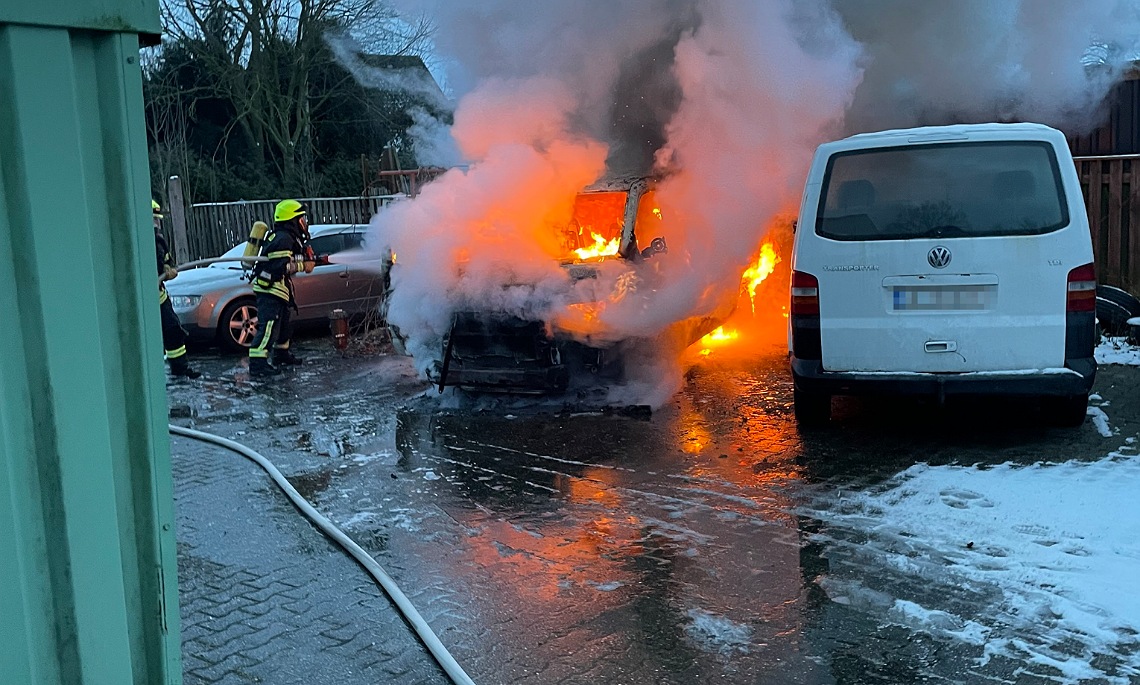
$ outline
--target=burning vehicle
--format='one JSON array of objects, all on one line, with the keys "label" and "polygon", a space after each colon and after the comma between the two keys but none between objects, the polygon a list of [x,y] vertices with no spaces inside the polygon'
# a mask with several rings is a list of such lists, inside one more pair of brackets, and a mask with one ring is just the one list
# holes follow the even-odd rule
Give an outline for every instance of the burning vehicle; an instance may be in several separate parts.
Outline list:
[{"label": "burning vehicle", "polygon": [[[500,284],[503,295],[499,302],[526,302],[525,313],[468,298],[454,306],[450,325],[435,356],[423,369],[428,379],[441,390],[453,386],[467,391],[531,394],[561,393],[574,388],[622,383],[632,365],[647,364],[659,351],[673,355],[717,328],[736,307],[736,293],[731,293],[710,313],[664,324],[650,336],[612,325],[625,314],[654,308],[654,294],[668,271],[666,238],[659,234],[662,215],[656,201],[656,181],[650,177],[610,178],[590,185],[575,196],[570,221],[549,226],[549,237],[562,257],[557,259],[562,276],[552,286],[516,278]],[[396,351],[408,354],[407,339],[396,324],[388,324]]]}]

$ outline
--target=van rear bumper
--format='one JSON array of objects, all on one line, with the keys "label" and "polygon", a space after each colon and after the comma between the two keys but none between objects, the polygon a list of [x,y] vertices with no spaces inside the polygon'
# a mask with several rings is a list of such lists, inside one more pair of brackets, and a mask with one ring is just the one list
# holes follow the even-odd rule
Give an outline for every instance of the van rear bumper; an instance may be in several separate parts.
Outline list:
[{"label": "van rear bumper", "polygon": [[930,395],[935,396],[962,395],[1055,396],[1074,396],[1087,394],[1091,390],[1098,367],[1094,358],[1068,359],[1063,369],[1026,370],[964,373],[901,373],[829,372],[824,370],[820,360],[805,360],[791,356],[791,369],[795,387],[804,392],[835,395]]}]

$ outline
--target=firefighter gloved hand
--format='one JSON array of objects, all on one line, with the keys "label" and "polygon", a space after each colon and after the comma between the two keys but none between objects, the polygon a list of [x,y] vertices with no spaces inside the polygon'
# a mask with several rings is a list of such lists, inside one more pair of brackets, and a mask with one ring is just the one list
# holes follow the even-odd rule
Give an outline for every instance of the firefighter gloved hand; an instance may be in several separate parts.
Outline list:
[{"label": "firefighter gloved hand", "polygon": [[314,261],[303,261],[303,269],[306,274],[312,273],[313,269],[315,268],[316,262]]},{"label": "firefighter gloved hand", "polygon": [[164,280],[172,280],[177,277],[178,273],[176,268],[168,265],[164,267]]}]

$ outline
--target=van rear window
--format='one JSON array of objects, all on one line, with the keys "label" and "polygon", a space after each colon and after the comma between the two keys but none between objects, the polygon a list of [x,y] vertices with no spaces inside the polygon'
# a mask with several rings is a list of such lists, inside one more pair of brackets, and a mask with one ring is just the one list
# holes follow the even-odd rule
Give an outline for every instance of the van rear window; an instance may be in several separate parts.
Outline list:
[{"label": "van rear window", "polygon": [[815,231],[821,236],[838,240],[883,240],[993,236],[1038,235],[1061,229],[1070,223],[1055,152],[1048,142],[996,142],[932,144],[884,148],[838,153],[830,158],[822,187]]}]

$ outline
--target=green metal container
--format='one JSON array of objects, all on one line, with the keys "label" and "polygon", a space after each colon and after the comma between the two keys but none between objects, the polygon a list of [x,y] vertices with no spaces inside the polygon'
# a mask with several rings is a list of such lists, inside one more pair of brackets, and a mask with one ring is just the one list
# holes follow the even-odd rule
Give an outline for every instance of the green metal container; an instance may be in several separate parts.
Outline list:
[{"label": "green metal container", "polygon": [[165,386],[149,205],[150,194],[138,48],[140,36],[154,37],[160,30],[157,0],[70,0],[66,2],[4,1],[0,3],[0,317],[0,507],[0,682],[27,684],[181,683],[173,510]]}]

